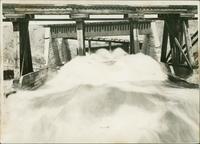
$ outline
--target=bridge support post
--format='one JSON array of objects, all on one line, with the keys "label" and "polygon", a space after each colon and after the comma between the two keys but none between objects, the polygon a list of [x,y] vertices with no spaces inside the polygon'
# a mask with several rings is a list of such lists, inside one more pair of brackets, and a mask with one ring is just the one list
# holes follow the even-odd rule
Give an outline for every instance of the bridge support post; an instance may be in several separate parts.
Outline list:
[{"label": "bridge support post", "polygon": [[84,24],[84,20],[80,19],[78,20],[76,20],[77,32],[78,47],[78,55],[83,56],[85,55],[85,39]]},{"label": "bridge support post", "polygon": [[[163,38],[161,54],[161,62],[167,63],[170,65],[172,65],[174,73],[179,76],[182,77],[186,77],[190,75],[193,71],[193,63],[192,58],[193,60],[192,54],[190,53],[192,45],[191,38],[188,33],[188,28],[185,24],[184,19],[180,19],[182,18],[178,15],[164,15],[163,17],[165,21],[164,27]],[[186,54],[184,51],[183,38],[183,34],[184,32],[186,47]],[[168,38],[169,35],[170,45],[170,50],[167,50]],[[171,59],[170,57],[171,55]]]},{"label": "bridge support post", "polygon": [[44,45],[44,52],[45,62],[45,66],[48,66],[49,62],[49,55],[50,41],[50,35],[51,37],[50,32],[50,28],[46,27],[45,28],[45,37],[44,35],[45,40]]},{"label": "bridge support post", "polygon": [[167,25],[167,24],[168,23],[164,22],[164,26],[163,37],[162,41],[161,56],[161,60],[160,58],[161,62],[162,62],[166,63],[167,61],[167,54],[166,56],[167,52],[168,36]]},{"label": "bridge support post", "polygon": [[88,40],[88,53],[91,54],[91,40]]},{"label": "bridge support post", "polygon": [[129,19],[130,29],[130,52],[128,53],[132,54],[135,54],[135,50],[134,37],[134,27],[132,19],[130,21]]},{"label": "bridge support post", "polygon": [[109,51],[112,52],[112,42],[109,42]]},{"label": "bridge support post", "polygon": [[31,53],[30,40],[29,35],[29,31],[28,26],[29,28],[29,22],[28,18],[20,18],[22,19],[17,19],[17,21],[13,22],[13,30],[15,31],[19,31],[19,41],[20,47],[19,45],[20,49],[19,51],[20,55],[20,75],[24,75],[29,73],[32,72],[33,72],[32,58]]},{"label": "bridge support post", "polygon": [[59,53],[58,44],[57,39],[55,38],[51,38],[51,46],[53,54],[53,55],[55,62],[53,65],[55,65],[57,67],[58,66],[62,66],[62,65]]},{"label": "bridge support post", "polygon": [[133,30],[134,36],[134,41],[135,53],[139,53],[140,52],[139,43],[138,33],[139,35],[138,30],[139,24],[137,23],[136,22],[135,27]]},{"label": "bridge support post", "polygon": [[156,60],[157,60],[157,57],[155,49],[156,45],[155,47],[155,39],[153,35],[153,33],[151,30],[149,33],[145,35],[144,40],[142,47],[142,48],[141,52],[145,54],[150,56]]},{"label": "bridge support post", "polygon": [[20,77],[20,73],[19,64],[20,66],[19,61],[19,48],[20,50],[19,45],[19,32],[15,30],[17,29],[15,27],[14,29],[15,26],[14,25],[18,26],[17,27],[18,30],[19,28],[18,29],[19,25],[18,24],[14,24],[13,22],[13,29],[14,33],[13,31],[14,35],[14,42],[13,46],[16,52],[15,59],[15,63],[14,78],[16,79]]},{"label": "bridge support post", "polygon": [[69,46],[68,39],[66,38],[62,38],[61,52],[62,56],[62,61],[65,63],[71,60],[71,52]]}]

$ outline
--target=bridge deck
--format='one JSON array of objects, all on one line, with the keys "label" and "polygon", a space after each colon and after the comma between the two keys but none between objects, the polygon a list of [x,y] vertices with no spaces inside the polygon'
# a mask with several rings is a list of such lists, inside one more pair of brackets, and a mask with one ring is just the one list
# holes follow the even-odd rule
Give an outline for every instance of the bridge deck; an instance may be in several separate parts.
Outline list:
[{"label": "bridge deck", "polygon": [[[110,36],[129,35],[130,33],[130,25],[134,26],[132,27],[138,29],[139,33],[149,33],[150,31],[151,21],[149,21],[145,20],[147,21],[142,21],[134,22],[130,23],[129,21],[123,21],[107,22],[103,22],[85,23],[84,25],[85,37],[106,36]],[[64,38],[62,37],[69,38],[76,38],[77,36],[76,28],[76,24],[53,24],[51,25],[44,25],[44,27],[50,27],[52,37],[57,38]]]},{"label": "bridge deck", "polygon": [[197,14],[197,6],[191,5],[184,6],[182,5],[177,5],[157,6],[139,6],[119,5],[83,5],[67,4],[63,5],[47,4],[3,4],[3,14],[34,14],[45,15],[72,14],[78,13],[87,14],[136,14],[179,14],[184,13]]}]

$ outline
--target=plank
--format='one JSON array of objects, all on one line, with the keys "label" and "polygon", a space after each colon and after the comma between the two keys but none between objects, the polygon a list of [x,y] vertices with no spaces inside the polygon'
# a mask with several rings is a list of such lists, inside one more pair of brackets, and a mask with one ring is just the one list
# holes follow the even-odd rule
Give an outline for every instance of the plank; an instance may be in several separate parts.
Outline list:
[{"label": "plank", "polygon": [[41,86],[47,79],[47,74],[48,70],[49,69],[46,68],[42,69],[38,71],[29,73],[20,77],[18,85],[19,88],[26,89],[35,89]]}]

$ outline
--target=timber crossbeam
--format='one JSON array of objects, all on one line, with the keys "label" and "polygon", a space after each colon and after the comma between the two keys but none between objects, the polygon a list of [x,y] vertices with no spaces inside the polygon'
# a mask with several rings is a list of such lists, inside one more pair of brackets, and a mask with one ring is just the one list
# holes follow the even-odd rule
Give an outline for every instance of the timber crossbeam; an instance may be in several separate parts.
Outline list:
[{"label": "timber crossbeam", "polygon": [[142,6],[122,5],[99,5],[95,4],[87,5],[67,4],[60,5],[50,4],[16,4],[12,3],[14,4],[3,4],[3,13],[4,15],[9,14],[21,14],[48,15],[59,15],[74,14],[78,13],[87,14],[133,14],[131,13],[140,14],[180,14],[184,15],[193,14],[197,14],[197,6],[191,5],[186,5],[188,6],[182,5],[170,5],[162,6],[164,5],[158,6]]}]

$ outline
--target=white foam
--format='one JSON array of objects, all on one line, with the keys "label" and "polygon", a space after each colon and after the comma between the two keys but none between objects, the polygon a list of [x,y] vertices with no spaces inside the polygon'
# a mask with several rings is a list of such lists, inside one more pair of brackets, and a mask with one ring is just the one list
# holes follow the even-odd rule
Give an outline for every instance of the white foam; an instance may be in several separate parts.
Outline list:
[{"label": "white foam", "polygon": [[8,116],[5,129],[2,136],[3,142],[83,142],[180,142],[198,142],[199,128],[198,130],[199,118],[199,101],[198,90],[192,89],[187,89],[168,87],[165,84],[166,76],[159,64],[155,60],[150,57],[140,53],[135,55],[127,55],[122,49],[118,49],[111,53],[106,50],[100,50],[95,54],[89,55],[85,57],[77,57],[62,67],[56,76],[42,87],[36,91],[31,92],[25,91],[21,91],[14,95],[11,95],[6,101]]}]

